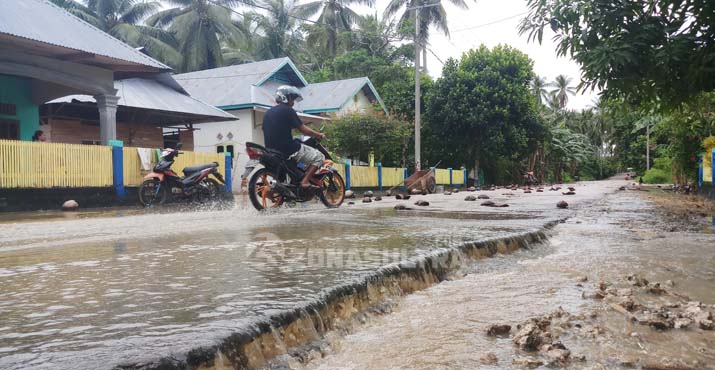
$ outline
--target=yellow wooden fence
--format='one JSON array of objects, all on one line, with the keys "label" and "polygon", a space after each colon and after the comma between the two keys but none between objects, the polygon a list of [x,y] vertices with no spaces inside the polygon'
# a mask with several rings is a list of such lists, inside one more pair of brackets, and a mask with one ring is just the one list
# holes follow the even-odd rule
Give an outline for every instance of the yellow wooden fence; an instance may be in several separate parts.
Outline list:
[{"label": "yellow wooden fence", "polygon": [[383,187],[391,187],[399,185],[404,179],[404,168],[398,168],[382,167],[382,183]]},{"label": "yellow wooden fence", "polygon": [[112,168],[112,156],[111,147],[68,144],[0,140],[0,188],[31,188],[104,187],[111,186],[113,181]]},{"label": "yellow wooden fence", "polygon": [[465,170],[453,170],[452,173],[452,185],[465,185],[464,182],[464,178]]},{"label": "yellow wooden fence", "polygon": [[[182,170],[186,167],[191,166],[214,162],[218,162],[220,175],[225,176],[225,155],[222,153],[209,153],[201,152],[181,151],[181,154],[176,158],[172,168],[176,173],[183,176]],[[142,170],[137,148],[131,147],[125,147],[123,152],[124,166],[123,172],[124,174],[124,186],[137,186],[141,184],[145,175],[151,171]],[[157,159],[152,148],[152,154],[151,169],[156,164]]]},{"label": "yellow wooden fence", "polygon": [[703,179],[702,177],[703,182],[711,183],[712,181],[712,172],[713,168],[712,159],[712,154],[710,153],[705,152],[702,156],[703,160]]}]

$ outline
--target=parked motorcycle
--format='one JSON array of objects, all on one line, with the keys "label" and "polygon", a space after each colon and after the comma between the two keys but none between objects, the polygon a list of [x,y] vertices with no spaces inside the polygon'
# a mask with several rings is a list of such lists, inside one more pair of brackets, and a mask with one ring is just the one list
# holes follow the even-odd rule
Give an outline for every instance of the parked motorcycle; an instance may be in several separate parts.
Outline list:
[{"label": "parked motorcycle", "polygon": [[146,207],[157,204],[162,205],[166,200],[170,192],[175,197],[205,202],[217,197],[219,190],[219,185],[217,181],[209,177],[211,175],[223,184],[225,180],[218,170],[219,164],[215,162],[183,168],[184,177],[179,176],[171,168],[176,157],[180,155],[181,142],[173,149],[167,148],[162,151],[160,160],[154,167],[152,172],[146,175],[139,189],[139,202]]},{"label": "parked motorcycle", "polygon": [[302,144],[315,148],[325,155],[326,160],[311,180],[316,185],[322,187],[319,191],[302,189],[300,184],[305,172],[294,160],[286,158],[284,154],[278,151],[266,148],[258,144],[247,142],[246,149],[249,159],[242,178],[250,177],[248,181],[248,192],[252,205],[258,210],[280,207],[282,205],[294,205],[299,202],[307,202],[317,196],[324,205],[329,208],[337,208],[343,203],[345,196],[345,182],[334,166],[331,156],[323,146],[314,138],[303,138]]}]

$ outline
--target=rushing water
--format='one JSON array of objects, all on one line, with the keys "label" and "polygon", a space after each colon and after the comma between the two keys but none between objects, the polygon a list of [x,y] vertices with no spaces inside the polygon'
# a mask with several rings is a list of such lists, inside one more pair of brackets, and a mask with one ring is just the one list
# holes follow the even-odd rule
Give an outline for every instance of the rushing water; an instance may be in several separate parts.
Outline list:
[{"label": "rushing water", "polygon": [[[308,369],[426,369],[523,368],[512,364],[514,357],[528,355],[517,350],[509,338],[487,337],[484,332],[488,325],[505,323],[514,326],[530,318],[550,313],[561,307],[572,313],[595,314],[592,324],[604,327],[604,334],[585,339],[567,331],[560,339],[575,355],[585,355],[586,362],[574,362],[568,369],[617,369],[638,368],[649,363],[663,364],[669,361],[683,362],[699,369],[715,369],[715,332],[694,328],[661,332],[646,326],[634,324],[602,302],[582,298],[582,294],[598,281],[616,282],[633,273],[643,274],[650,281],[674,280],[674,290],[709,305],[715,312],[715,240],[715,229],[704,223],[695,227],[664,218],[647,202],[632,193],[619,193],[578,212],[575,217],[556,227],[549,242],[532,249],[477,262],[467,268],[465,278],[445,282],[402,299],[394,313],[375,318],[362,329],[333,343],[335,353],[308,365]],[[490,351],[499,359],[498,365],[486,366],[479,360]],[[638,294],[637,299],[658,303],[662,298]],[[577,276],[586,275],[590,281],[578,286]]]},{"label": "rushing water", "polygon": [[435,249],[463,242],[536,227],[546,222],[526,214],[472,214],[468,216],[444,212],[410,212],[397,214],[392,210],[296,210],[267,215],[238,210],[160,214],[125,214],[120,210],[82,214],[63,221],[46,220],[61,216],[51,213],[38,222],[11,222],[6,217],[0,229],[0,369],[98,369],[163,357],[213,343],[249,325],[254,319],[314,298],[325,288],[353,279],[387,264],[398,262]]}]

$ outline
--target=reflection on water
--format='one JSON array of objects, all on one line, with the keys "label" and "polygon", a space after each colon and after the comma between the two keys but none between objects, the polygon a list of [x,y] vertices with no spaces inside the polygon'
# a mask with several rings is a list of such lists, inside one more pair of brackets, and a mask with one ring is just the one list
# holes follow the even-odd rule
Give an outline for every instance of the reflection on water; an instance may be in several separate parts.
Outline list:
[{"label": "reflection on water", "polygon": [[[649,204],[630,194],[619,193],[581,212],[574,218],[556,227],[549,242],[536,248],[477,262],[468,268],[469,275],[461,279],[445,282],[404,298],[394,314],[376,318],[364,328],[336,343],[337,353],[308,365],[310,369],[457,369],[487,368],[479,359],[491,351],[498,357],[499,365],[490,368],[522,368],[511,364],[516,355],[526,355],[516,350],[510,338],[495,338],[484,335],[485,328],[492,324],[518,324],[530,318],[550,313],[561,307],[572,313],[596,313],[592,323],[604,326],[604,334],[584,340],[566,331],[560,339],[572,352],[573,356],[586,355],[586,363],[577,362],[566,368],[583,369],[614,369],[641,368],[637,366],[618,366],[620,362],[663,364],[668,360],[701,364],[696,369],[715,369],[715,332],[695,328],[662,332],[631,322],[601,301],[584,300],[581,293],[599,281],[621,281],[626,274],[640,273],[651,282],[673,280],[677,292],[709,305],[715,312],[715,235],[696,232],[668,232],[685,228],[663,222]],[[642,293],[635,298],[651,305],[664,304],[660,297]],[[578,276],[587,275],[589,282],[577,287]]]},{"label": "reflection on water", "polygon": [[321,211],[284,212],[271,216],[259,216],[253,212],[231,211],[138,215],[115,218],[89,218],[75,221],[13,224],[0,230],[0,366],[4,369],[95,369],[126,362],[134,362],[182,352],[226,337],[259,316],[275,310],[286,309],[317,296],[322,289],[375,270],[381,266],[406,259],[437,248],[534,227],[544,221],[525,218],[511,221],[507,228],[497,219],[456,219],[417,214],[407,217],[395,217],[394,211]]}]

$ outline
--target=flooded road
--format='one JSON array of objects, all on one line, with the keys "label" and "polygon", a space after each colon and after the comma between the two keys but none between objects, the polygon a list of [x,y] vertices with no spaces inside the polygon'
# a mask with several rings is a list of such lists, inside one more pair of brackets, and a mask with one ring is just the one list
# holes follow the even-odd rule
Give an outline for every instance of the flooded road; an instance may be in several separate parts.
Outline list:
[{"label": "flooded road", "polygon": [[258,318],[316,299],[323,290],[355,279],[380,267],[405,260],[438,248],[537,227],[546,222],[546,216],[527,212],[510,214],[491,213],[463,215],[450,213],[449,207],[435,207],[436,213],[415,211],[398,214],[390,208],[346,207],[339,210],[285,210],[270,216],[244,210],[139,214],[117,210],[79,214],[68,220],[55,221],[60,215],[53,214],[12,223],[6,218],[0,231],[0,369],[99,369],[148,361],[212,344],[242,330],[248,330]]},{"label": "flooded road", "polygon": [[[578,211],[565,223],[555,227],[548,242],[513,254],[479,261],[464,269],[465,277],[439,284],[401,299],[393,314],[371,318],[370,322],[349,336],[333,338],[331,354],[306,366],[294,365],[294,369],[469,369],[481,368],[522,369],[527,367],[519,364],[525,358],[544,362],[544,357],[519,350],[508,336],[496,337],[486,336],[485,329],[492,324],[510,324],[514,335],[517,325],[531,318],[549,314],[562,307],[566,312],[582,316],[576,327],[563,329],[558,338],[570,351],[573,359],[583,356],[584,361],[574,361],[564,367],[574,369],[715,369],[715,331],[693,327],[662,331],[632,322],[603,300],[585,299],[601,281],[619,288],[635,289],[633,300],[654,307],[677,304],[686,305],[683,297],[702,302],[707,310],[715,310],[715,231],[703,217],[699,225],[679,223],[660,214],[651,203],[635,192],[619,192]],[[674,286],[666,289],[677,292],[678,297],[648,294],[630,284],[623,278],[630,274],[639,274],[651,282],[673,281]],[[539,365],[534,361],[532,368],[556,368]],[[490,353],[496,357],[485,362]]]}]

